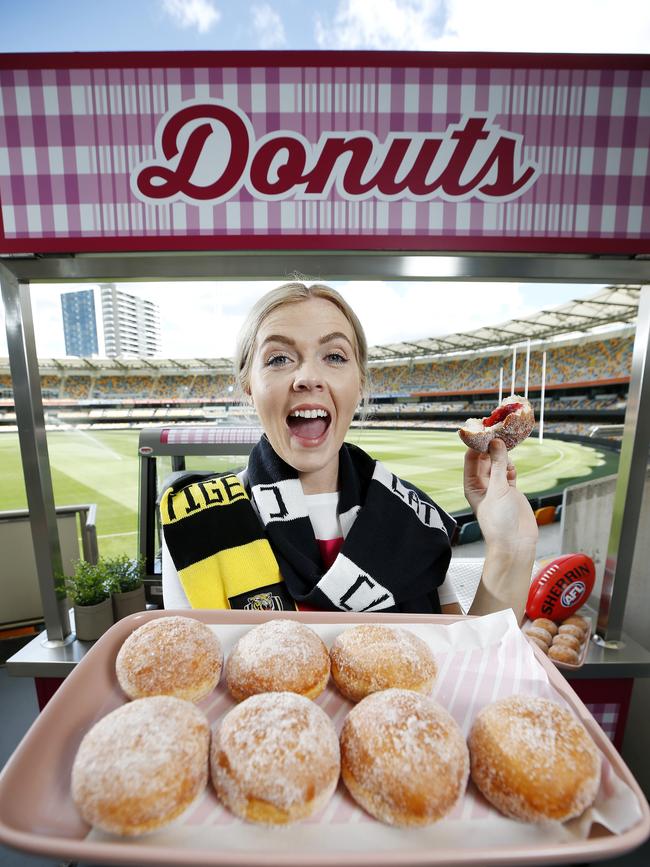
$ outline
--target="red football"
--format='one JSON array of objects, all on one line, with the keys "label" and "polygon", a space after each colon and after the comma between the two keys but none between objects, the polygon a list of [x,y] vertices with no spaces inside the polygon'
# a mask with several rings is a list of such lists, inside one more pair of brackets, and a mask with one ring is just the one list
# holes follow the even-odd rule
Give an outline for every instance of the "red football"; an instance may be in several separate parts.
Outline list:
[{"label": "red football", "polygon": [[595,580],[594,562],[590,557],[582,553],[573,553],[558,557],[542,568],[532,581],[526,606],[526,613],[530,619],[545,617],[557,621],[563,620],[575,612],[585,603],[593,588]]}]

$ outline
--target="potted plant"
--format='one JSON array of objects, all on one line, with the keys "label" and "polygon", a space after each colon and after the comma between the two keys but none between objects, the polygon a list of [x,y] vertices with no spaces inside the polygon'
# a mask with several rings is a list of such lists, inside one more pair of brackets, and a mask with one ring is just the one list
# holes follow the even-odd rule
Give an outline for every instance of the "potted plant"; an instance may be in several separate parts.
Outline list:
[{"label": "potted plant", "polygon": [[67,592],[73,603],[76,635],[79,640],[93,641],[100,637],[113,623],[113,610],[110,595],[110,586],[107,579],[107,575],[101,563],[92,564],[80,559],[75,565],[73,574],[65,579]]},{"label": "potted plant", "polygon": [[115,622],[128,615],[146,609],[145,587],[143,582],[144,570],[144,562],[142,558],[132,559],[126,555],[100,560],[106,573],[112,599],[114,618]]}]

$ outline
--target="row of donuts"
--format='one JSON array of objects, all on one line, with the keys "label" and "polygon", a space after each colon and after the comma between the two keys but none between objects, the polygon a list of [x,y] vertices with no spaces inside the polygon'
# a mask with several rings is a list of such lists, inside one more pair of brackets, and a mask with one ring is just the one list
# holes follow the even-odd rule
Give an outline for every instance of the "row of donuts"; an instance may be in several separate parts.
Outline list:
[{"label": "row of donuts", "polygon": [[537,646],[553,661],[571,665],[578,665],[586,642],[590,632],[590,622],[581,615],[573,615],[565,619],[557,622],[547,618],[538,618],[525,628],[525,634],[529,641]]},{"label": "row of donuts", "polygon": [[[333,794],[340,776],[354,800],[380,821],[403,826],[431,824],[449,813],[464,793],[469,774],[483,795],[505,815],[527,821],[565,820],[583,812],[595,799],[600,777],[600,756],[585,729],[567,710],[545,699],[515,696],[485,706],[474,721],[467,744],[456,722],[437,702],[411,689],[376,687],[376,671],[364,682],[353,651],[361,648],[368,664],[376,666],[381,653],[359,626],[339,635],[348,654],[332,653],[332,672],[343,672],[356,691],[367,690],[345,719],[339,740],[328,714],[306,697],[289,691],[264,691],[251,694],[222,718],[211,734],[204,714],[186,699],[165,695],[137,698],[100,720],[83,738],[72,769],[72,795],[87,823],[116,834],[134,835],[163,826],[185,810],[206,787],[208,771],[218,798],[236,815],[253,822],[284,824],[304,818],[321,809]],[[435,678],[435,663],[427,645],[409,632],[381,626],[377,644],[391,640],[398,649],[387,668],[427,674],[419,689],[428,694]],[[261,654],[273,652],[292,629],[276,626],[255,639],[245,643],[236,657],[245,669],[258,666]],[[143,667],[161,673],[152,654]],[[169,627],[178,633],[185,625],[177,623]],[[269,621],[297,625],[296,621]]]},{"label": "row of donuts", "polygon": [[[257,625],[240,637],[225,664],[225,680],[228,691],[237,702],[258,693],[290,691],[314,700],[324,691],[331,674],[337,687],[345,697],[355,702],[372,692],[391,687],[430,692],[437,673],[436,663],[427,644],[412,633],[378,624],[366,624],[345,629],[335,640],[330,651],[315,631],[295,620],[276,619]],[[133,632],[122,645],[116,659],[116,675],[122,689],[130,699],[162,694],[197,701],[209,695],[219,682],[223,665],[223,652],[218,638],[208,626],[194,619],[178,616],[170,616],[151,620]]]}]

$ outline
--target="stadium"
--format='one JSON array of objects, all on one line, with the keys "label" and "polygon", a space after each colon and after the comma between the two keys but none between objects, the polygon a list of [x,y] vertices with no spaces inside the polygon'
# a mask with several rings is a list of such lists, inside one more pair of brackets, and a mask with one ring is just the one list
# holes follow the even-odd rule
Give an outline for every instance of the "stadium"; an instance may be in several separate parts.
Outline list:
[{"label": "stadium", "polygon": [[[355,420],[352,439],[388,464],[398,474],[414,481],[463,523],[471,518],[462,491],[462,445],[455,431],[466,418],[488,415],[499,397],[500,380],[504,393],[528,391],[538,422],[532,438],[517,451],[519,484],[536,507],[559,504],[566,485],[615,473],[626,407],[639,286],[610,286],[591,297],[493,327],[405,343],[370,347],[369,405]],[[175,426],[254,426],[258,423],[248,404],[238,397],[230,359],[104,358],[68,358],[39,360],[40,377],[57,505],[84,502],[97,503],[97,531],[100,554],[137,552],[138,437],[142,429]],[[9,363],[4,359],[0,364],[0,457],[8,475],[0,499],[1,509],[25,508]],[[191,467],[230,468],[232,458],[195,458]],[[544,410],[542,415],[542,369],[545,352]]]}]

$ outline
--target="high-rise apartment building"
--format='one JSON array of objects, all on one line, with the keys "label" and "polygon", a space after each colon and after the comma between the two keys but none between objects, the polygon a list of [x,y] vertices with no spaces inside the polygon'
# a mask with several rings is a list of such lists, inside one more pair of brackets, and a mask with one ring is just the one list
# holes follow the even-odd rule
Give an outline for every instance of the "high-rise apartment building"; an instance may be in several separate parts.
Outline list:
[{"label": "high-rise apartment building", "polygon": [[65,293],[61,294],[61,301],[66,355],[84,357],[98,354],[98,344],[94,294],[93,289]]},{"label": "high-rise apartment building", "polygon": [[159,308],[156,304],[148,300],[127,293],[112,284],[100,284],[105,351],[107,356],[112,357],[125,355],[143,357],[150,357],[159,353],[161,348]]}]

